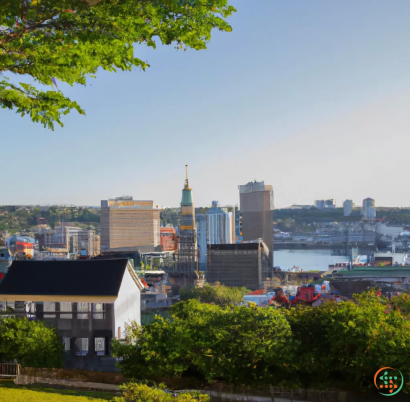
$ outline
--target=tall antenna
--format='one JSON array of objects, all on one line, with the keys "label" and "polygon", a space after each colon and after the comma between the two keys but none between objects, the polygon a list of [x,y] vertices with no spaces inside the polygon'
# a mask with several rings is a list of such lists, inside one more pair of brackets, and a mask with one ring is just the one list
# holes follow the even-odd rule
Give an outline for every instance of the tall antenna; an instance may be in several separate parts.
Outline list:
[{"label": "tall antenna", "polygon": [[189,186],[188,181],[188,165],[185,165],[186,173],[186,188],[190,187]]}]

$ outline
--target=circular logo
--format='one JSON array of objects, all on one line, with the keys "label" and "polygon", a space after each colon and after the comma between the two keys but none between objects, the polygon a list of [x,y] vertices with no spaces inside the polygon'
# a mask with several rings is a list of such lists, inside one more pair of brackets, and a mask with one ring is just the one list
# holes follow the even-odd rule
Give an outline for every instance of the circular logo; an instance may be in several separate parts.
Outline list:
[{"label": "circular logo", "polygon": [[374,377],[374,382],[376,387],[379,391],[381,395],[387,396],[391,396],[397,394],[402,388],[404,384],[403,376],[399,370],[392,368],[388,367],[384,367],[377,371]]}]

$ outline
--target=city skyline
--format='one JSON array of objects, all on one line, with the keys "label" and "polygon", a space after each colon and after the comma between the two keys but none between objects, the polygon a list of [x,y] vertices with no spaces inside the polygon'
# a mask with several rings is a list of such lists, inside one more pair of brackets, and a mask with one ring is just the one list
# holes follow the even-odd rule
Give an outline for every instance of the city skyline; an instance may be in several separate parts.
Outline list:
[{"label": "city skyline", "polygon": [[410,34],[407,18],[410,2],[399,0],[392,5],[380,0],[374,0],[370,9],[366,3],[349,0],[339,4],[321,0],[313,2],[284,2],[232,0],[238,11],[229,21],[233,28],[231,33],[214,32],[207,51],[177,52],[173,47],[159,46],[157,50],[137,47],[138,56],[152,65],[147,71],[119,72],[115,75],[100,71],[88,87],[58,85],[66,94],[76,99],[87,110],[85,118],[73,112],[64,118],[65,127],[52,132],[7,110],[0,110],[3,129],[2,139],[4,179],[0,204],[58,204],[95,205],[108,194],[131,194],[137,199],[154,199],[156,205],[179,206],[180,184],[185,164],[190,165],[190,180],[195,188],[196,205],[207,206],[217,197],[223,205],[238,204],[237,185],[253,180],[262,180],[273,185],[276,209],[296,204],[311,204],[315,199],[334,198],[340,203],[345,199],[361,200],[370,196],[381,206],[408,206],[409,191],[400,179],[410,163],[404,151],[410,146],[410,138],[403,134],[410,130],[410,76],[408,69],[410,55],[404,51],[404,38]]}]

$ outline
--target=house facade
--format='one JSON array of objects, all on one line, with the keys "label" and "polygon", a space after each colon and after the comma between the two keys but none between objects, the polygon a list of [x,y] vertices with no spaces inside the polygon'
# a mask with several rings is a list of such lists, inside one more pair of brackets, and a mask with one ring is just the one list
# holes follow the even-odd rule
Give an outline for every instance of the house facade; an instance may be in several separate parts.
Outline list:
[{"label": "house facade", "polygon": [[14,261],[8,273],[0,285],[0,309],[11,308],[14,315],[25,316],[31,320],[42,320],[57,328],[65,345],[65,368],[72,368],[105,371],[117,371],[116,362],[111,356],[111,339],[122,339],[125,335],[126,324],[134,322],[141,324],[141,291],[145,288],[127,259],[92,259],[90,260],[38,261]]}]

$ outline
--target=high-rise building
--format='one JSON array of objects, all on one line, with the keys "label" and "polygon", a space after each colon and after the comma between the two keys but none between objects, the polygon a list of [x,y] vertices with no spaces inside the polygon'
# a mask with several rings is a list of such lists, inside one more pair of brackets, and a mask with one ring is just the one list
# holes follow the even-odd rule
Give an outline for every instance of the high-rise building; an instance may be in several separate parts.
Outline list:
[{"label": "high-rise building", "polygon": [[371,198],[367,198],[363,200],[362,209],[362,213],[363,219],[375,219],[376,217],[376,213],[375,200]]},{"label": "high-rise building", "polygon": [[176,270],[180,272],[189,272],[197,270],[197,240],[196,235],[195,210],[193,200],[192,190],[189,186],[188,178],[187,165],[186,166],[186,176],[185,185],[182,191],[181,208],[181,219],[178,243],[178,252],[177,257]]},{"label": "high-rise building", "polygon": [[344,216],[350,216],[350,215],[353,210],[355,206],[355,205],[352,200],[345,200],[343,204],[344,212]]},{"label": "high-rise building", "polygon": [[247,184],[239,186],[240,200],[240,209],[242,224],[242,235],[244,241],[252,241],[261,238],[269,249],[269,260],[271,265],[273,265],[273,190],[271,185],[265,185],[264,181],[260,182],[253,181]]},{"label": "high-rise building", "polygon": [[138,250],[145,252],[160,250],[160,209],[154,206],[152,201],[138,201],[129,196],[125,196],[101,201],[101,251],[115,250],[119,251],[124,250]]},{"label": "high-rise building", "polygon": [[206,213],[207,218],[208,234],[208,244],[227,244],[232,243],[232,213],[227,211],[227,208],[221,208],[217,201],[213,201],[212,206]]}]

